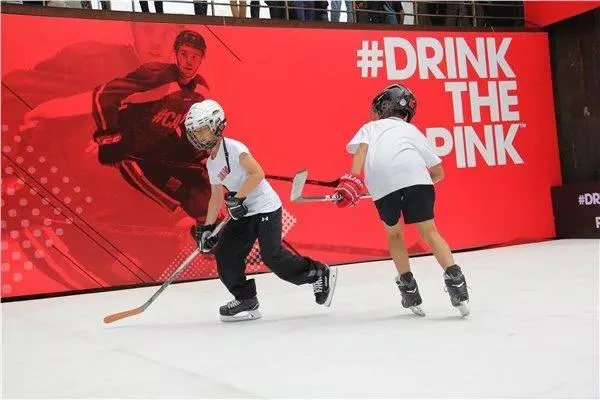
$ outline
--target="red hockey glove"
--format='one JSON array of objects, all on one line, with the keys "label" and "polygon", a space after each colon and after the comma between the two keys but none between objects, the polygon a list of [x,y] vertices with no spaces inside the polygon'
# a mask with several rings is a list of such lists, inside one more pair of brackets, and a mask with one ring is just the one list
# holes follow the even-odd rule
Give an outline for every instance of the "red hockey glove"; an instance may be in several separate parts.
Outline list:
[{"label": "red hockey glove", "polygon": [[356,205],[358,202],[363,189],[364,189],[364,185],[362,177],[349,173],[343,175],[340,179],[339,183],[335,190],[335,194],[339,194],[342,198],[336,202],[336,205],[341,208],[352,206]]}]

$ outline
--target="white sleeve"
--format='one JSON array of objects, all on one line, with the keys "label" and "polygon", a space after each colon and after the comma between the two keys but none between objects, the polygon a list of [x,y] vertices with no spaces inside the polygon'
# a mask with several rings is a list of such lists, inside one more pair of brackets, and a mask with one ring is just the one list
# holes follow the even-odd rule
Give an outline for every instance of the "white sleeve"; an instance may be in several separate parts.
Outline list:
[{"label": "white sleeve", "polygon": [[240,142],[235,141],[237,142],[228,142],[227,145],[226,144],[229,154],[230,162],[232,161],[238,163],[239,165],[239,159],[241,154],[244,153],[251,154],[247,146]]},{"label": "white sleeve", "polygon": [[416,140],[416,148],[419,154],[425,162],[427,169],[442,162],[441,158],[436,155],[433,149],[422,132],[418,128],[414,127],[414,132]]},{"label": "white sleeve", "polygon": [[355,154],[358,149],[359,145],[363,143],[369,144],[370,134],[370,129],[368,124],[364,124],[361,128],[355,135],[352,139],[346,146],[346,150],[351,154]]}]

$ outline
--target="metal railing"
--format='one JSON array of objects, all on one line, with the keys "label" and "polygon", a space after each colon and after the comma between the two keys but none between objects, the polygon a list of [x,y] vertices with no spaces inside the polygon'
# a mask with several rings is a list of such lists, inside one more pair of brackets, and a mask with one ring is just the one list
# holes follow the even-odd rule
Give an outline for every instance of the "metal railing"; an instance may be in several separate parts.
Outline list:
[{"label": "metal railing", "polygon": [[[167,14],[194,14],[193,4],[206,3],[206,16],[232,17],[231,7],[232,3],[241,3],[246,17],[257,9],[264,16],[268,14],[270,19],[331,21],[333,12],[339,13],[341,22],[350,21],[361,23],[374,23],[429,26],[462,26],[483,27],[506,26],[524,26],[523,5],[521,1],[391,1],[384,2],[368,1],[339,2],[344,6],[337,10],[332,10],[332,1],[322,2],[270,1],[266,5],[264,1],[235,1],[217,0],[199,1],[172,0],[158,2],[149,1],[144,3],[160,3]],[[113,11],[141,11],[140,1],[103,1],[104,9],[109,2]],[[34,2],[23,1],[22,3],[43,3],[47,6],[54,6],[68,2],[72,8],[77,3],[88,3],[98,10],[100,1],[83,2],[71,1],[62,2],[58,1]],[[305,19],[300,16],[306,12],[310,13],[310,19]],[[345,9],[348,2],[353,4],[352,10]],[[313,7],[303,7],[303,3],[312,3]],[[321,7],[313,6],[320,3]],[[278,16],[271,16],[274,12]],[[327,3],[327,8],[322,7]]]}]

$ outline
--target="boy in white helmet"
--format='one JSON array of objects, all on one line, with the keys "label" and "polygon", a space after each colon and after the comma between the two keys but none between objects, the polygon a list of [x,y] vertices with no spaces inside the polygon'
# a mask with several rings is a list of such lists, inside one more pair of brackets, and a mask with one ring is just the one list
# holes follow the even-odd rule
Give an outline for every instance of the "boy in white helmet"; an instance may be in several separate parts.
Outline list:
[{"label": "boy in white helmet", "polygon": [[[417,284],[410,269],[408,252],[404,243],[402,226],[399,219],[402,215],[406,224],[415,224],[421,237],[426,241],[444,272],[444,279],[453,306],[457,307],[464,317],[469,313],[466,303],[469,297],[465,278],[455,261],[447,243],[437,230],[434,220],[435,191],[433,185],[443,178],[441,159],[436,155],[423,134],[410,122],[416,111],[416,99],[409,89],[397,84],[387,88],[374,98],[372,105],[374,120],[364,125],[345,148],[353,155],[350,173],[343,175],[335,192],[343,197],[336,203],[340,207],[354,206],[366,184],[386,230],[390,252],[398,272],[396,282],[402,296],[402,305],[419,315],[424,315],[420,306],[422,301]],[[363,167],[365,172],[365,183],[360,177]]]},{"label": "boy in white helmet", "polygon": [[[238,141],[221,136],[226,124],[224,111],[215,100],[205,100],[191,106],[185,120],[186,135],[193,147],[210,152],[207,163],[211,192],[205,224],[193,227],[192,234],[203,251],[208,252],[215,247],[215,255],[220,279],[235,298],[219,309],[222,321],[231,321],[261,318],[254,279],[247,279],[245,273],[245,259],[258,238],[262,260],[279,278],[298,285],[312,283],[316,303],[329,307],[335,287],[337,271],[325,264],[292,253],[282,246],[282,204],[277,194],[266,180],[260,164],[254,159],[245,145]],[[224,186],[229,191],[225,197],[225,203],[231,219],[224,228],[216,246],[216,241],[207,239],[215,227],[215,223],[224,198]]]}]

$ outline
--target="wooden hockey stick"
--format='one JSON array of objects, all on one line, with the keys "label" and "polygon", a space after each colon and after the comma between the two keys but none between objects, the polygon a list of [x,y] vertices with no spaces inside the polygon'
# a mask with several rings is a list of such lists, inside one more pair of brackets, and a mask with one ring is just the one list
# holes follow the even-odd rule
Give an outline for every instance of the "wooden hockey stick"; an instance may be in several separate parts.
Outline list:
[{"label": "wooden hockey stick", "polygon": [[[136,308],[113,314],[107,316],[103,319],[104,323],[111,323],[121,319],[140,314],[145,311],[168,286],[174,281],[201,252],[200,248],[196,248],[178,267],[174,272],[161,286],[152,297],[141,306]],[[229,221],[230,217],[229,216],[220,222],[209,237],[215,237],[218,233],[225,225]]]},{"label": "wooden hockey stick", "polygon": [[[290,200],[293,202],[327,202],[338,201],[343,197],[337,194],[330,195],[310,196],[304,196],[302,195],[304,187],[307,182],[308,172],[307,170],[302,170],[295,174],[292,183],[292,188],[290,196]],[[360,196],[360,198],[370,198],[370,196],[365,194]]]}]

